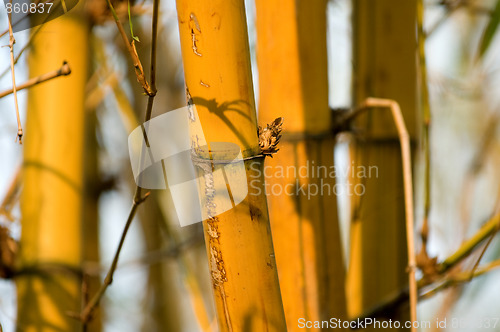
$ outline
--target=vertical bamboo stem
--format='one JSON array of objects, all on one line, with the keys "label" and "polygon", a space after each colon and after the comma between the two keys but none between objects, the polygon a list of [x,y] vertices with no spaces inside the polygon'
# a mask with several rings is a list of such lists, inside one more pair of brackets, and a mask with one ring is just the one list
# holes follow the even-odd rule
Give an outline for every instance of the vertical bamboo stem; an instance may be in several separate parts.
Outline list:
[{"label": "vertical bamboo stem", "polygon": [[[197,109],[207,142],[229,142],[237,144],[241,149],[244,157],[254,156],[259,153],[257,134],[255,106],[251,75],[249,49],[243,0],[217,1],[189,0],[177,0],[177,7],[186,86]],[[247,181],[249,192],[245,200],[230,211],[204,221],[205,237],[220,331],[282,331],[286,330],[271,236],[262,171],[262,159],[253,159],[245,162]]]},{"label": "vertical bamboo stem", "polygon": [[[35,77],[58,67],[65,59],[71,63],[73,71],[70,76],[32,87],[28,96],[28,108],[23,170],[24,185],[21,200],[22,226],[19,268],[47,263],[62,264],[79,270],[82,256],[81,225],[82,218],[84,113],[85,85],[87,79],[89,27],[79,8],[73,11],[43,25],[33,41],[29,59],[30,76]],[[66,315],[67,311],[79,312],[81,279],[70,272],[43,272],[23,275],[16,279],[18,298],[18,330],[29,331],[78,331],[80,323]]]},{"label": "vertical bamboo stem", "polygon": [[[361,134],[352,146],[354,167],[377,167],[377,177],[350,180],[361,181],[366,190],[362,197],[355,197],[351,234],[350,264],[347,277],[348,293],[353,295],[349,300],[349,316],[358,316],[384,299],[397,293],[407,285],[407,253],[403,175],[397,130],[389,113],[384,114],[369,112],[355,123],[356,131]],[[354,77],[353,94],[354,104],[361,105],[366,97],[388,98],[397,101],[401,106],[411,140],[416,135],[416,106],[417,100],[416,77],[416,0],[402,2],[395,0],[365,1],[355,0],[353,18]],[[385,313],[391,318],[400,320],[407,319],[407,309],[399,313]]]},{"label": "vertical bamboo stem", "polygon": [[[333,165],[334,136],[330,133],[331,126],[328,93],[326,1],[270,1],[258,0],[256,4],[257,14],[257,57],[259,69],[260,102],[259,115],[261,123],[268,123],[278,116],[284,116],[284,131],[279,154],[266,162],[270,214],[288,331],[300,331],[299,319],[312,320],[327,320],[332,317],[343,319],[346,315],[344,281],[345,272],[338,223],[336,193],[326,191],[333,189],[336,183],[334,178],[329,175]],[[286,171],[282,177],[277,173],[281,169],[308,169],[306,176]],[[305,193],[295,190],[300,187],[307,188]],[[320,172],[326,168],[328,175]]]}]

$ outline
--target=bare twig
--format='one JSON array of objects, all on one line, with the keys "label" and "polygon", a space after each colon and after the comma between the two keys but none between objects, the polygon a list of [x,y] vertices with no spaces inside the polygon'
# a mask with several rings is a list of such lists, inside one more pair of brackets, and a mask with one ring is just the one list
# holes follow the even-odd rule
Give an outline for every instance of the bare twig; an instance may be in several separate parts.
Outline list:
[{"label": "bare twig", "polygon": [[[473,251],[477,248],[480,243],[500,229],[500,214],[497,214],[487,222],[483,226],[478,232],[467,241],[463,243],[461,247],[452,255],[443,261],[439,266],[439,274],[443,275],[469,255]],[[450,276],[446,280],[441,279],[440,283],[431,290],[424,293],[419,293],[419,299],[425,299],[437,294],[439,292],[457,284],[467,282],[474,278],[482,275],[492,270],[500,267],[500,259],[480,267],[475,267],[471,270],[457,273]],[[383,316],[386,312],[391,311],[407,302],[409,298],[409,289],[403,289],[398,294],[383,301],[374,308],[363,314],[361,317],[378,317]],[[430,284],[428,279],[422,279],[418,281],[418,289],[422,289]]]},{"label": "bare twig", "polygon": [[485,253],[489,247],[493,239],[498,231],[498,229],[492,233],[488,239],[482,250],[473,267],[471,270],[470,274],[470,278],[471,280],[474,276],[474,274],[480,263]]},{"label": "bare twig", "polygon": [[[15,90],[19,91],[50,80],[56,78],[60,76],[66,76],[70,74],[71,70],[69,64],[65,61],[60,68],[56,70],[52,71],[30,79],[24,83],[16,87]],[[9,89],[4,91],[0,92],[0,98],[4,97],[14,92],[15,89]]]},{"label": "bare twig", "polygon": [[[14,49],[15,39],[13,35],[11,20],[12,13],[9,13],[8,16],[9,38],[10,60],[11,73],[14,99],[16,115],[18,128],[17,137],[19,140],[19,144],[22,144],[22,140],[23,132],[19,112],[19,108],[17,94],[17,90],[15,78],[14,59]],[[12,5],[12,0],[10,0],[10,4]]]},{"label": "bare twig", "polygon": [[158,26],[159,4],[159,0],[155,0],[153,6],[152,30],[151,48],[150,67],[150,73],[151,89],[154,96],[156,93],[156,60],[157,40]]},{"label": "bare twig", "polygon": [[443,273],[447,271],[453,267],[469,255],[480,243],[500,229],[500,214],[496,214],[479,229],[469,240],[465,241],[455,253],[450,256],[441,263],[438,268],[439,273]]},{"label": "bare twig", "polygon": [[[343,113],[336,122],[336,130],[343,128],[348,122],[352,120],[363,112],[368,110],[373,107],[390,109],[397,129],[401,147],[403,170],[404,194],[405,202],[406,230],[408,258],[409,287],[410,307],[410,317],[412,321],[416,321],[417,316],[416,311],[416,307],[418,294],[418,290],[415,273],[416,267],[416,262],[414,240],[414,216],[413,187],[411,161],[410,139],[399,104],[395,100],[374,98],[367,98],[363,104],[358,108]],[[412,326],[412,332],[417,331]]]},{"label": "bare twig", "polygon": [[[410,318],[413,323],[417,320],[417,313],[416,309],[417,301],[417,285],[415,273],[416,267],[416,262],[414,242],[414,218],[413,187],[410,143],[409,136],[399,104],[394,100],[374,98],[367,98],[364,103],[363,107],[378,107],[390,109],[398,132],[401,148],[403,171],[404,192],[406,219],[406,234],[407,240],[408,262],[409,283],[410,313]],[[416,328],[412,325],[411,332],[416,332]]]},{"label": "bare twig", "polygon": [[[17,55],[14,60],[14,65],[17,64],[18,61],[24,52],[31,44],[31,42],[38,33],[40,30],[41,26],[37,27],[36,31],[30,34],[29,40],[26,43],[19,51]],[[10,66],[9,66],[0,74],[0,78],[7,74],[10,70]]]},{"label": "bare twig", "polygon": [[[364,318],[369,317],[373,318],[378,317],[385,317],[387,313],[395,310],[408,302],[409,296],[408,289],[406,288],[398,293],[386,299],[376,306],[360,315],[359,318]],[[471,281],[471,271],[464,271],[451,276],[429,291],[420,293],[419,298],[420,300],[429,298],[450,287],[459,284]],[[500,260],[496,260],[476,269],[472,274],[474,278],[478,277],[496,269],[500,268]],[[425,285],[422,279],[418,281],[419,287],[421,290]]]},{"label": "bare twig", "polygon": [[143,197],[140,196],[140,191],[136,190],[131,210],[128,217],[123,231],[120,240],[119,244],[116,251],[111,265],[105,278],[103,283],[98,291],[92,298],[86,306],[80,315],[80,319],[84,324],[90,320],[93,311],[99,303],[102,297],[109,286],[113,281],[113,276],[116,269],[119,257],[128,231],[137,211],[138,206],[149,196],[149,192]]},{"label": "bare twig", "polygon": [[[144,88],[148,96],[148,102],[146,111],[145,116],[145,122],[151,119],[153,106],[154,98],[157,92],[156,87],[156,74],[155,70],[156,66],[156,60],[157,38],[158,20],[159,4],[159,0],[155,0],[153,6],[152,32],[151,47],[150,70],[150,76],[151,86],[148,85],[149,91],[146,91],[146,88]],[[132,41],[132,45],[135,51],[134,41]],[[137,51],[135,55],[138,61]]]},{"label": "bare twig", "polygon": [[500,267],[500,260],[495,260],[495,261],[488,263],[481,267],[476,268],[475,271],[466,271],[459,273],[458,273],[449,279],[455,282],[467,282],[471,280],[470,274],[471,275],[472,273],[473,278],[483,275],[491,271]]},{"label": "bare twig", "polygon": [[500,260],[496,260],[483,266],[473,270],[469,271],[465,271],[454,275],[426,293],[420,295],[420,299],[425,299],[431,297],[435,295],[439,292],[456,285],[470,282],[474,278],[475,278],[500,267]]},{"label": "bare twig", "polygon": [[[151,72],[151,87],[146,81],[142,67],[133,43],[129,44],[124,30],[109,0],[107,0],[121,34],[129,49],[130,54],[134,62],[134,66],[139,82],[148,96],[148,103],[145,116],[145,123],[151,119],[153,102],[156,95],[155,79],[156,61],[156,51],[159,3],[159,0],[154,0],[152,26]],[[99,290],[92,298],[78,317],[82,321],[84,325],[91,319],[92,312],[94,311],[108,287],[110,286],[113,280],[113,276],[117,266],[120,253],[129,228],[137,211],[138,206],[149,196],[150,192],[142,196],[142,188],[137,186],[134,196],[133,203],[112,262],[105,279]]]},{"label": "bare twig", "polygon": [[[145,93],[150,97],[155,95],[157,93],[151,87],[147,81],[144,72],[140,59],[139,59],[135,45],[135,41],[133,40],[130,42],[120,20],[118,17],[110,0],[106,0],[109,7],[112,13],[116,24],[121,36],[127,47],[127,49],[132,59],[137,78],[139,82],[143,88]],[[153,26],[157,25],[154,18],[153,19]],[[155,15],[155,7],[153,10],[153,16]],[[156,8],[156,12],[159,10]],[[157,23],[157,15],[156,17],[156,21]],[[156,34],[155,37],[154,39],[156,39]]]}]

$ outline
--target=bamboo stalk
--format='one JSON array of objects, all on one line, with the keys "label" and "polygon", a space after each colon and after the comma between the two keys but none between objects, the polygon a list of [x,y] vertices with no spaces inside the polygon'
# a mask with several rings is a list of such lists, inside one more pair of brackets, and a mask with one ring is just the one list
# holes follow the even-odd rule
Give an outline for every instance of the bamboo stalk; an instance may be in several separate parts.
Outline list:
[{"label": "bamboo stalk", "polygon": [[[298,323],[300,318],[307,320],[326,320],[332,317],[344,319],[346,315],[346,305],[344,284],[345,272],[339,231],[336,196],[333,192],[314,193],[317,188],[335,188],[336,178],[323,174],[311,174],[320,167],[331,170],[334,165],[334,137],[330,130],[331,126],[328,93],[326,1],[289,1],[281,0],[271,1],[257,0],[256,5],[257,43],[260,94],[259,117],[261,123],[268,123],[280,116],[284,117],[284,131],[279,153],[273,158],[266,161],[266,178],[272,228],[288,331],[302,331]],[[308,169],[307,176],[285,172],[285,176],[279,176],[279,169]],[[301,193],[291,188],[308,188],[306,193]]]},{"label": "bamboo stalk", "polygon": [[[398,134],[397,130],[389,113],[370,112],[356,119],[352,127],[358,135],[351,146],[353,167],[377,167],[377,176],[366,178],[351,178],[352,183],[360,183],[365,189],[363,196],[351,196],[354,209],[352,213],[350,259],[347,277],[347,286],[349,297],[349,315],[356,318],[371,308],[376,306],[391,294],[395,294],[408,287],[407,266],[407,230],[403,222],[406,214],[403,185],[403,166],[401,161]],[[416,0],[402,2],[395,0],[365,1],[356,0],[353,7],[353,46],[354,50],[353,101],[355,105],[360,105],[369,97],[383,98],[396,100],[401,106],[411,141],[416,136],[416,106],[417,102],[416,69],[416,39],[407,37],[415,34],[416,20]],[[392,319],[405,320],[410,318],[406,313],[388,312],[386,316]]]},{"label": "bamboo stalk", "polygon": [[[86,21],[81,19],[81,6],[71,12],[43,25],[40,32],[32,42],[32,50],[28,59],[31,76],[38,76],[59,65],[66,59],[79,69],[65,80],[54,80],[31,88],[28,96],[27,121],[23,169],[23,189],[21,197],[21,242],[18,265],[21,270],[25,267],[36,266],[46,263],[55,263],[68,266],[77,271],[80,267],[82,255],[82,239],[83,181],[84,111],[85,87],[87,77],[89,28]],[[17,329],[24,331],[78,331],[81,324],[67,316],[66,311],[79,311],[81,282],[76,274],[47,271],[46,273],[22,274],[16,280],[18,299]]]},{"label": "bamboo stalk", "polygon": [[[228,142],[238,144],[244,157],[253,157],[259,154],[254,96],[253,92],[245,12],[243,0],[222,1],[178,0],[177,7],[183,63],[187,90],[197,108],[207,142]],[[256,158],[245,161],[247,179],[241,179],[237,186],[248,185],[249,192],[244,201],[229,211],[203,221],[205,237],[220,331],[286,331],[270,228],[262,172],[262,159]]]}]

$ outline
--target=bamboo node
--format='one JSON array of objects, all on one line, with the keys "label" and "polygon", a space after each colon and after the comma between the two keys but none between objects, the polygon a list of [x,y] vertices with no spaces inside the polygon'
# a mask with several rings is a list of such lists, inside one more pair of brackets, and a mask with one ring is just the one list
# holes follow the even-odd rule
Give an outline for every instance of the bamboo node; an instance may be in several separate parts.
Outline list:
[{"label": "bamboo node", "polygon": [[258,127],[259,146],[261,150],[261,153],[265,156],[271,156],[279,151],[278,147],[277,147],[281,138],[282,127],[284,118],[280,117],[275,119],[272,123],[267,125],[266,128]]}]

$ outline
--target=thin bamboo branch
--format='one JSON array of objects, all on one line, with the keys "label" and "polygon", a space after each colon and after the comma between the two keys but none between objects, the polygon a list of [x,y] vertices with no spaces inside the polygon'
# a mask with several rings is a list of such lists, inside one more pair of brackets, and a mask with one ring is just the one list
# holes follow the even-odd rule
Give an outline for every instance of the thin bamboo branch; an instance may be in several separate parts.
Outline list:
[{"label": "thin bamboo branch", "polygon": [[[159,0],[154,0],[153,10],[152,27],[151,52],[150,77],[151,85],[146,84],[148,89],[148,92],[143,84],[143,86],[148,96],[148,101],[146,110],[145,114],[145,118],[144,123],[151,119],[154,100],[157,92],[156,87],[156,60],[157,38],[158,19],[159,5]],[[137,72],[136,61],[140,60],[136,51],[135,52],[134,39],[131,44],[134,50],[135,59],[133,54],[132,59]],[[140,197],[141,191],[141,187],[137,186],[137,191]],[[140,67],[142,71],[142,66],[139,61]],[[138,75],[139,82],[141,81]]]},{"label": "thin bamboo branch", "polygon": [[[152,86],[147,83],[137,53],[133,44],[128,44],[128,39],[120,22],[109,0],[107,0],[109,6],[112,11],[119,30],[130,49],[130,45],[134,51],[130,53],[134,62],[134,66],[139,82],[148,96],[148,103],[145,116],[145,122],[149,121],[151,117],[153,103],[156,95],[155,79],[156,61],[156,51],[159,3],[160,0],[154,0],[152,26],[151,72]],[[112,262],[105,279],[103,283],[98,291],[83,310],[77,317],[82,321],[84,325],[88,322],[91,317],[93,310],[96,308],[105,292],[111,284],[113,280],[113,276],[117,266],[120,253],[125,239],[131,224],[137,211],[138,206],[145,201],[150,194],[149,192],[142,196],[142,188],[136,185],[136,190],[134,196],[133,203]],[[140,72],[138,73],[139,68]]]},{"label": "thin bamboo branch", "polygon": [[[19,91],[50,80],[56,78],[60,76],[66,76],[70,74],[71,70],[69,64],[65,61],[62,66],[58,69],[36,77],[32,78],[16,87],[15,90]],[[14,92],[13,88],[0,92],[0,98],[4,97]]]},{"label": "thin bamboo branch", "polygon": [[[342,115],[336,123],[336,128],[339,129],[345,126],[346,123],[352,120],[363,112],[368,110],[371,107],[377,107],[390,108],[398,133],[401,146],[405,200],[406,224],[408,255],[409,290],[410,302],[410,317],[413,322],[417,320],[416,309],[418,290],[415,273],[416,267],[416,262],[414,242],[414,215],[413,192],[413,186],[411,164],[411,160],[410,139],[399,104],[395,101],[389,99],[367,98],[361,107]],[[413,326],[411,331],[416,331]]]},{"label": "thin bamboo branch", "polygon": [[[194,315],[203,331],[211,331],[209,314],[210,310],[208,305],[203,299],[201,285],[192,268],[188,259],[186,250],[197,244],[204,243],[203,233],[181,240],[176,231],[171,230],[168,222],[159,222],[160,229],[164,234],[167,240],[172,246],[166,250],[154,251],[150,252],[141,259],[142,264],[151,264],[160,262],[168,258],[174,258],[179,268],[179,271],[184,281]],[[122,88],[117,82],[113,81],[110,85],[113,91],[115,99],[119,106],[119,112],[125,127],[133,129],[139,125],[129,101]],[[152,90],[156,92],[156,50],[158,46],[157,39],[158,27],[154,26],[151,40],[150,77],[150,83]],[[152,103],[146,111],[147,116],[151,116]],[[155,2],[152,7],[156,7],[155,12],[159,14],[158,7],[159,3]],[[161,204],[157,201],[150,204]],[[168,320],[169,316],[161,319]],[[153,23],[158,21],[153,18]],[[153,199],[158,200],[158,195]],[[138,55],[142,58],[142,53]],[[157,324],[162,323],[157,320]],[[173,326],[176,324],[172,320]],[[151,220],[145,220],[146,223]],[[122,264],[124,267],[127,263]]]},{"label": "thin bamboo branch", "polygon": [[429,291],[425,293],[420,295],[420,299],[426,299],[431,297],[435,295],[439,292],[456,285],[470,282],[474,278],[475,278],[500,267],[500,260],[496,260],[482,267],[469,271],[465,271],[457,274],[445,280],[445,281]]},{"label": "thin bamboo branch", "polygon": [[154,0],[153,7],[152,30],[151,44],[150,67],[150,74],[151,90],[154,96],[157,92],[156,87],[156,70],[157,40],[158,26],[159,4],[159,0]]},{"label": "thin bamboo branch", "polygon": [[471,280],[470,274],[471,276],[471,273],[473,278],[483,275],[491,271],[500,267],[500,259],[492,262],[488,263],[481,267],[479,267],[473,271],[466,271],[462,272],[450,277],[450,281],[451,280],[455,282],[467,282]]},{"label": "thin bamboo branch", "polygon": [[450,256],[441,263],[438,267],[439,273],[444,273],[453,267],[469,255],[480,243],[500,229],[500,214],[497,214],[484,224],[469,240],[465,241],[455,253]]},{"label": "thin bamboo branch", "polygon": [[[478,268],[476,266],[469,271],[465,271],[457,273],[449,277],[431,290],[424,293],[420,293],[418,297],[420,300],[429,298],[450,287],[457,285],[457,284],[469,282],[473,279],[500,267],[500,260],[496,260]],[[408,301],[409,297],[408,289],[404,289],[398,294],[381,303],[376,307],[367,312],[360,317],[378,317],[382,316],[387,312],[393,310]],[[418,281],[418,288],[421,289],[428,285],[428,281],[422,279]],[[494,225],[493,219],[484,225],[494,233],[495,229],[490,226]],[[445,273],[446,271],[441,272]]]},{"label": "thin bamboo branch", "polygon": [[[126,45],[128,51],[132,59],[137,78],[139,82],[148,96],[154,96],[156,92],[151,87],[147,81],[144,72],[142,65],[137,53],[135,45],[135,41],[130,42],[128,37],[124,29],[120,20],[117,15],[115,10],[110,0],[106,0],[109,7],[113,15],[116,24],[122,38]],[[158,8],[154,8],[153,11],[153,28],[157,27],[157,23],[155,23],[155,10],[158,11]],[[157,20],[157,14],[156,12],[156,22]],[[156,34],[154,37],[156,38]]]},{"label": "thin bamboo branch", "polygon": [[[9,38],[10,60],[10,64],[12,80],[12,88],[14,97],[14,101],[16,114],[18,128],[17,137],[19,140],[19,144],[22,144],[23,129],[22,128],[20,116],[19,112],[19,108],[17,94],[17,90],[15,78],[14,59],[14,49],[15,39],[13,33],[11,21],[12,17],[12,13],[9,13],[8,16]],[[12,5],[12,0],[10,0],[10,4]]]},{"label": "thin bamboo branch", "polygon": [[[439,273],[443,274],[453,267],[475,250],[480,243],[500,229],[500,214],[497,214],[487,222],[483,226],[479,231],[461,246],[458,250],[439,265]],[[391,310],[408,301],[409,295],[408,289],[404,289],[396,296],[388,299],[362,316],[363,317],[381,317],[383,313]],[[449,280],[443,281],[448,284],[450,280],[469,281],[473,278],[484,274],[495,268],[500,267],[500,260],[497,260],[482,267],[474,268],[470,271],[461,272],[451,276]],[[436,294],[440,291],[454,285],[453,284],[443,285],[440,284],[430,291],[419,295],[419,299],[427,298]],[[422,279],[418,281],[418,290],[430,284],[428,280]],[[351,114],[357,114],[360,110],[356,111]]]},{"label": "thin bamboo branch", "polygon": [[[31,34],[30,35],[29,39],[26,43],[19,51],[17,55],[14,60],[14,65],[17,64],[18,61],[26,49],[31,46],[31,42],[38,33],[40,30],[40,25],[36,30],[36,31]],[[10,71],[10,66],[4,70],[0,75],[0,79]]]},{"label": "thin bamboo branch", "polygon": [[82,312],[79,316],[79,319],[85,324],[90,320],[93,310],[96,308],[107,289],[111,285],[113,281],[113,277],[117,266],[120,253],[122,248],[128,231],[137,211],[138,206],[148,198],[149,194],[148,192],[144,197],[140,197],[140,192],[136,190],[132,206],[129,214],[116,251],[111,265],[105,278],[103,283],[98,291],[92,298],[88,303]]},{"label": "thin bamboo branch", "polygon": [[470,275],[470,279],[472,279],[474,274],[474,273],[478,267],[485,253],[489,247],[498,230],[491,234],[483,248],[472,269],[471,270]]},{"label": "thin bamboo branch", "polygon": [[[406,219],[406,229],[407,241],[408,261],[410,308],[410,318],[413,323],[417,320],[417,309],[416,311],[418,293],[415,273],[416,267],[416,260],[414,242],[414,220],[413,185],[412,178],[411,155],[409,135],[402,114],[399,104],[394,100],[374,98],[367,98],[364,103],[364,107],[377,107],[390,108],[397,129],[401,147],[403,170],[404,192]],[[416,328],[412,325],[411,331],[416,332]]]}]

